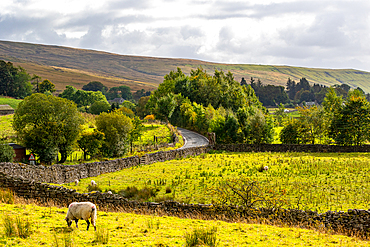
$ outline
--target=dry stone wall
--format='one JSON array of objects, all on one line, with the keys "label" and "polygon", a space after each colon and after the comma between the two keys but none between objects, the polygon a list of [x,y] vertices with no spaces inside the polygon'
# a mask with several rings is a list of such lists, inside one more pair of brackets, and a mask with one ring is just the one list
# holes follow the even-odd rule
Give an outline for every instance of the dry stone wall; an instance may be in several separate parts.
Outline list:
[{"label": "dry stone wall", "polygon": [[50,166],[35,165],[31,165],[19,163],[0,163],[0,171],[11,176],[15,176],[39,182],[54,183],[60,184],[73,182],[77,179],[79,180],[83,178],[94,177],[106,173],[110,173],[142,164],[149,164],[157,162],[197,155],[208,152],[210,147],[204,146],[202,147],[196,147],[178,150],[163,151],[144,155],[144,157],[136,156],[113,160],[107,161],[88,163],[67,166],[58,164]]}]

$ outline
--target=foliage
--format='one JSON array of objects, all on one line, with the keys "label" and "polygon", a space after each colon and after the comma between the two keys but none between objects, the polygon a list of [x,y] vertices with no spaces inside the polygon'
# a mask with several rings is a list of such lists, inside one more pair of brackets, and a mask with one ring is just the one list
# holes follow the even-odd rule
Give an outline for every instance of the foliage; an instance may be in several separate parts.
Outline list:
[{"label": "foliage", "polygon": [[93,132],[86,132],[82,133],[80,139],[77,140],[78,145],[80,149],[84,152],[84,160],[86,160],[88,155],[92,157],[94,157],[98,152],[101,147],[102,147],[104,138],[104,134],[95,129],[94,130]]},{"label": "foliage", "polygon": [[274,106],[278,104],[284,104],[289,102],[289,99],[284,87],[283,86],[267,85],[263,85],[260,80],[259,78],[257,82],[256,83],[252,76],[251,80],[250,85],[253,89],[254,90],[256,95],[261,102],[264,106]]},{"label": "foliage", "polygon": [[21,67],[14,67],[11,62],[6,62],[0,59],[0,95],[8,96],[18,98],[24,98],[32,94],[31,76],[26,72],[26,70]]},{"label": "foliage", "polygon": [[105,96],[99,91],[90,91],[78,90],[72,86],[67,85],[66,88],[59,96],[60,97],[70,100],[76,103],[78,108],[79,107],[83,107],[87,108],[97,101],[101,101],[107,104],[109,104]]},{"label": "foliage", "polygon": [[129,134],[129,141],[131,149],[130,151],[132,154],[133,150],[133,143],[138,140],[141,136],[144,129],[144,127],[141,120],[138,117],[134,116],[136,117],[132,118],[132,125],[133,127]]},{"label": "foliage", "polygon": [[116,98],[122,98],[126,100],[131,100],[132,98],[131,88],[127,86],[117,86],[119,87],[114,87],[110,88],[108,92],[105,93],[107,99],[112,100]]},{"label": "foliage", "polygon": [[44,93],[48,92],[52,93],[56,91],[55,86],[53,83],[46,79],[47,80],[43,80],[39,85],[39,91],[40,93]]},{"label": "foliage", "polygon": [[110,108],[111,110],[111,105],[106,101],[96,101],[90,106],[89,111],[89,112],[95,115],[98,115],[103,112],[109,112]]},{"label": "foliage", "polygon": [[15,157],[15,152],[13,148],[5,142],[0,139],[0,163],[3,162],[13,162],[13,158]]},{"label": "foliage", "polygon": [[136,114],[141,118],[143,118],[148,115],[150,115],[150,111],[146,108],[146,105],[149,99],[149,96],[144,96],[146,97],[141,97],[139,100],[135,110],[136,110]]},{"label": "foliage", "polygon": [[87,91],[98,91],[105,92],[109,89],[100,82],[98,81],[92,81],[82,87],[82,90]]},{"label": "foliage", "polygon": [[314,144],[317,139],[321,143],[325,142],[327,138],[328,126],[328,120],[323,107],[317,106],[313,106],[309,108],[307,107],[297,107],[300,114],[299,121],[301,122],[301,126],[305,126],[307,128],[300,128],[296,129],[303,132],[298,134],[305,137],[300,138],[309,141],[309,143]]},{"label": "foliage", "polygon": [[97,130],[105,134],[105,141],[103,145],[103,151],[106,156],[113,157],[118,157],[124,154],[126,151],[128,143],[129,134],[133,127],[131,119],[123,114],[121,111],[114,111],[110,113],[102,113],[96,117],[96,122]]},{"label": "foliage", "polygon": [[128,186],[126,189],[122,190],[121,190],[117,193],[128,199],[136,200],[141,201],[147,201],[148,199],[156,196],[157,192],[155,188],[145,187],[141,188],[143,189],[138,189],[138,188],[134,186],[130,187]]},{"label": "foliage", "polygon": [[83,119],[77,111],[76,105],[71,101],[61,98],[52,96],[48,96],[44,94],[33,94],[20,103],[17,110],[14,115],[13,127],[22,143],[34,153],[41,162],[50,163],[54,160],[58,150],[61,154],[61,160],[58,162],[62,163],[66,160],[68,153],[71,152],[79,133]]},{"label": "foliage", "polygon": [[[242,142],[253,143],[272,142],[272,135],[273,121],[268,115],[266,110],[256,96],[250,85],[242,86],[234,80],[233,76],[230,72],[226,73],[216,70],[213,76],[207,74],[205,70],[201,67],[196,70],[192,70],[188,77],[178,68],[176,72],[172,71],[164,77],[164,82],[152,93],[146,106],[149,109],[154,113],[155,117],[169,122],[173,125],[187,128],[198,132],[204,134],[208,132],[215,132],[217,142],[222,143],[233,143]],[[244,110],[247,112],[240,118],[241,114],[236,114]]]}]

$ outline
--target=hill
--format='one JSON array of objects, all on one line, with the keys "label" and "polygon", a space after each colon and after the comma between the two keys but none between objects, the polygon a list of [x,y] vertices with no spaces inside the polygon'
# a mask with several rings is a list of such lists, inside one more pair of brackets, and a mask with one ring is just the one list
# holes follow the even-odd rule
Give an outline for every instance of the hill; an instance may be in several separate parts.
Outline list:
[{"label": "hill", "polygon": [[130,86],[134,91],[140,89],[151,90],[156,88],[163,80],[163,76],[178,67],[188,74],[190,70],[201,66],[211,73],[216,69],[226,71],[231,71],[238,82],[243,77],[248,81],[250,77],[259,78],[263,84],[269,84],[285,86],[288,78],[298,81],[303,76],[311,83],[318,83],[327,86],[345,83],[355,88],[360,87],[366,92],[370,92],[370,73],[352,69],[322,69],[284,66],[237,64],[228,64],[214,63],[197,60],[187,59],[160,58],[150,57],[121,55],[105,52],[56,46],[4,41],[0,41],[0,59],[12,62],[16,65],[22,66],[31,74],[36,74],[51,81],[55,84],[58,91],[64,90],[66,85],[71,85],[79,89],[90,81],[97,80],[110,87],[121,85]]}]

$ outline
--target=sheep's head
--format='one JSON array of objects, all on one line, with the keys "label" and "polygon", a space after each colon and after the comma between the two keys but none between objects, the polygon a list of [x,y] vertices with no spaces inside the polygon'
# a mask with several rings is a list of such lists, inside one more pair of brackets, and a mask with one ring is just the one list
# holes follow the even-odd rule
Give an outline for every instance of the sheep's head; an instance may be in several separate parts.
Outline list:
[{"label": "sheep's head", "polygon": [[70,227],[72,223],[72,220],[67,218],[67,216],[65,219],[67,223],[67,226]]}]

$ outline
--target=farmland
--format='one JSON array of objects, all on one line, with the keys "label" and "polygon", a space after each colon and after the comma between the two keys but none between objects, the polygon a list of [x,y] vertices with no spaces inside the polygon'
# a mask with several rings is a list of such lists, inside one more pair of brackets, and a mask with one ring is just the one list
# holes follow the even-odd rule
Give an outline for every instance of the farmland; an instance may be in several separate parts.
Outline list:
[{"label": "farmland", "polygon": [[[325,153],[213,153],[185,159],[174,160],[122,170],[118,172],[102,175],[94,178],[82,179],[77,187],[72,184],[64,185],[80,192],[86,192],[90,180],[94,179],[103,191],[111,190],[117,192],[124,189],[128,186],[135,186],[139,188],[148,187],[155,187],[158,191],[157,198],[165,197],[172,198],[177,201],[188,203],[212,203],[215,198],[208,191],[227,179],[238,177],[245,177],[258,181],[265,190],[272,190],[278,193],[287,202],[286,207],[290,207],[321,212],[325,212],[329,210],[367,209],[370,201],[370,178],[368,174],[370,167],[370,154],[363,153],[331,154]],[[268,171],[259,172],[260,167],[265,165],[269,167]]]},{"label": "farmland", "polygon": [[105,246],[186,246],[186,235],[192,234],[195,229],[216,230],[215,235],[218,246],[244,246],[248,245],[259,246],[291,246],[295,245],[310,246],[367,246],[368,242],[357,239],[339,235],[332,235],[321,232],[303,229],[280,227],[256,224],[248,224],[241,222],[229,223],[221,221],[211,221],[142,215],[123,213],[115,213],[98,211],[97,234],[91,229],[87,232],[85,221],[80,221],[78,230],[73,223],[71,228],[67,228],[64,219],[68,208],[42,207],[31,204],[27,205],[17,204],[0,204],[0,212],[4,221],[5,216],[19,217],[26,221],[31,222],[31,234],[28,238],[12,237],[6,237],[3,223],[0,227],[0,245],[6,246],[103,246],[102,242],[98,240],[97,236],[105,235],[108,242]]}]

